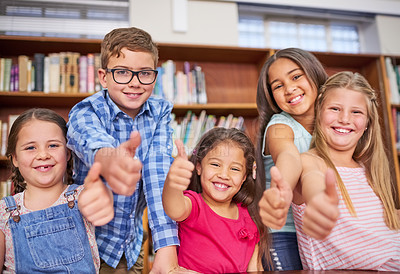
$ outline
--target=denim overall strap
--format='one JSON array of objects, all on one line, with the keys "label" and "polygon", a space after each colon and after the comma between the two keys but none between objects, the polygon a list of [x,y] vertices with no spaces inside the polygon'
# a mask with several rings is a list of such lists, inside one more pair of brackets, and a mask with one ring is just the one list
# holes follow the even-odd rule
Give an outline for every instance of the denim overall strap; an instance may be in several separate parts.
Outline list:
[{"label": "denim overall strap", "polygon": [[11,228],[14,246],[16,273],[96,273],[95,267],[87,234],[83,219],[78,208],[75,191],[72,191],[67,199],[74,204],[71,209],[67,203],[21,215],[19,222],[15,221],[15,217],[9,219],[8,223]]}]

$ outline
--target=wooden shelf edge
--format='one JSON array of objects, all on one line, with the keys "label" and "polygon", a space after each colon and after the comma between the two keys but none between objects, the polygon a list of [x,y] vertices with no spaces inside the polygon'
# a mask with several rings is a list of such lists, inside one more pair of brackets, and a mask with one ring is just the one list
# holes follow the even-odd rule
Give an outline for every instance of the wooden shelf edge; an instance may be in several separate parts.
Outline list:
[{"label": "wooden shelf edge", "polygon": [[257,107],[255,103],[210,103],[206,104],[188,104],[182,105],[178,104],[174,105],[172,112],[179,116],[183,116],[189,110],[198,115],[202,110],[205,110],[207,114],[222,115],[226,116],[230,113],[236,116],[254,117],[258,116]]},{"label": "wooden shelf edge", "polygon": [[7,106],[14,105],[12,106],[45,107],[71,107],[88,96],[92,95],[92,93],[45,93],[36,91],[34,92],[18,92],[0,91],[0,106]]}]

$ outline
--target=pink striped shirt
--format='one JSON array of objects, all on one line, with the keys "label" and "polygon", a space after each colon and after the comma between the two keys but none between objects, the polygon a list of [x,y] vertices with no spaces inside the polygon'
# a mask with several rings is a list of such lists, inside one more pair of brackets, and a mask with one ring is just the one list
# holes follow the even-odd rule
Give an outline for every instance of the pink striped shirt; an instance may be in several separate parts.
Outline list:
[{"label": "pink striped shirt", "polygon": [[336,167],[344,183],[349,194],[355,209],[357,217],[352,217],[341,197],[339,203],[340,216],[336,225],[329,236],[323,240],[316,240],[306,235],[302,229],[302,218],[305,208],[305,204],[299,205],[292,204],[298,240],[300,255],[304,269],[322,270],[337,269],[356,269],[365,270],[400,271],[400,231],[390,230],[386,225],[384,221],[383,210],[383,206],[380,200],[375,194],[367,181],[364,168],[356,168]]}]

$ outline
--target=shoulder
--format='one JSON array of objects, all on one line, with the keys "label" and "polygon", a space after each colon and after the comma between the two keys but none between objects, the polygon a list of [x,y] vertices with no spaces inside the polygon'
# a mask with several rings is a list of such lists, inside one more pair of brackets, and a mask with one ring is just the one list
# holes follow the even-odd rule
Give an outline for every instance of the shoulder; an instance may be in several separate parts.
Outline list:
[{"label": "shoulder", "polygon": [[191,190],[185,190],[184,193],[184,195],[188,197],[192,200],[195,200],[202,199],[201,196],[201,194]]},{"label": "shoulder", "polygon": [[295,128],[295,126],[294,119],[288,114],[284,112],[280,112],[282,113],[274,114],[272,117],[266,128],[267,131],[270,128],[274,128],[279,127],[279,129],[285,129],[289,131],[293,132],[293,128]]},{"label": "shoulder", "polygon": [[170,113],[172,111],[173,105],[172,103],[164,99],[151,96],[148,99],[146,102],[148,105],[149,110],[154,114],[158,116]]},{"label": "shoulder", "polygon": [[84,112],[93,112],[98,109],[102,109],[104,110],[109,108],[106,101],[105,96],[105,92],[106,91],[102,90],[88,97],[87,97],[73,106],[70,112],[69,116],[80,115]]},{"label": "shoulder", "polygon": [[281,112],[281,113],[274,114],[271,118],[269,124],[286,123],[293,123],[293,119],[294,120],[289,114],[285,112]]},{"label": "shoulder", "polygon": [[312,149],[308,151],[300,154],[301,159],[303,168],[305,170],[309,169],[310,170],[315,170],[326,171],[327,167],[324,161],[321,157],[317,155],[314,149]]}]

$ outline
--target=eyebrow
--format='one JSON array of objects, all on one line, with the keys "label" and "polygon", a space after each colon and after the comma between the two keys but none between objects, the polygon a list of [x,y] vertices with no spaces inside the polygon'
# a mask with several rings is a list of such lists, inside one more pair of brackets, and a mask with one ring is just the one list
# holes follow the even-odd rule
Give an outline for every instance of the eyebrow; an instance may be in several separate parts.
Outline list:
[{"label": "eyebrow", "polygon": [[[302,70],[302,69],[298,67],[294,69],[289,71],[289,72],[286,73],[286,75],[289,75],[297,70]],[[270,85],[271,85],[279,80],[275,80],[271,82]]]},{"label": "eyebrow", "polygon": [[[215,160],[220,161],[222,160],[216,157],[210,157],[209,160]],[[232,164],[240,165],[241,167],[246,166],[244,165],[239,162],[233,162]]]}]

